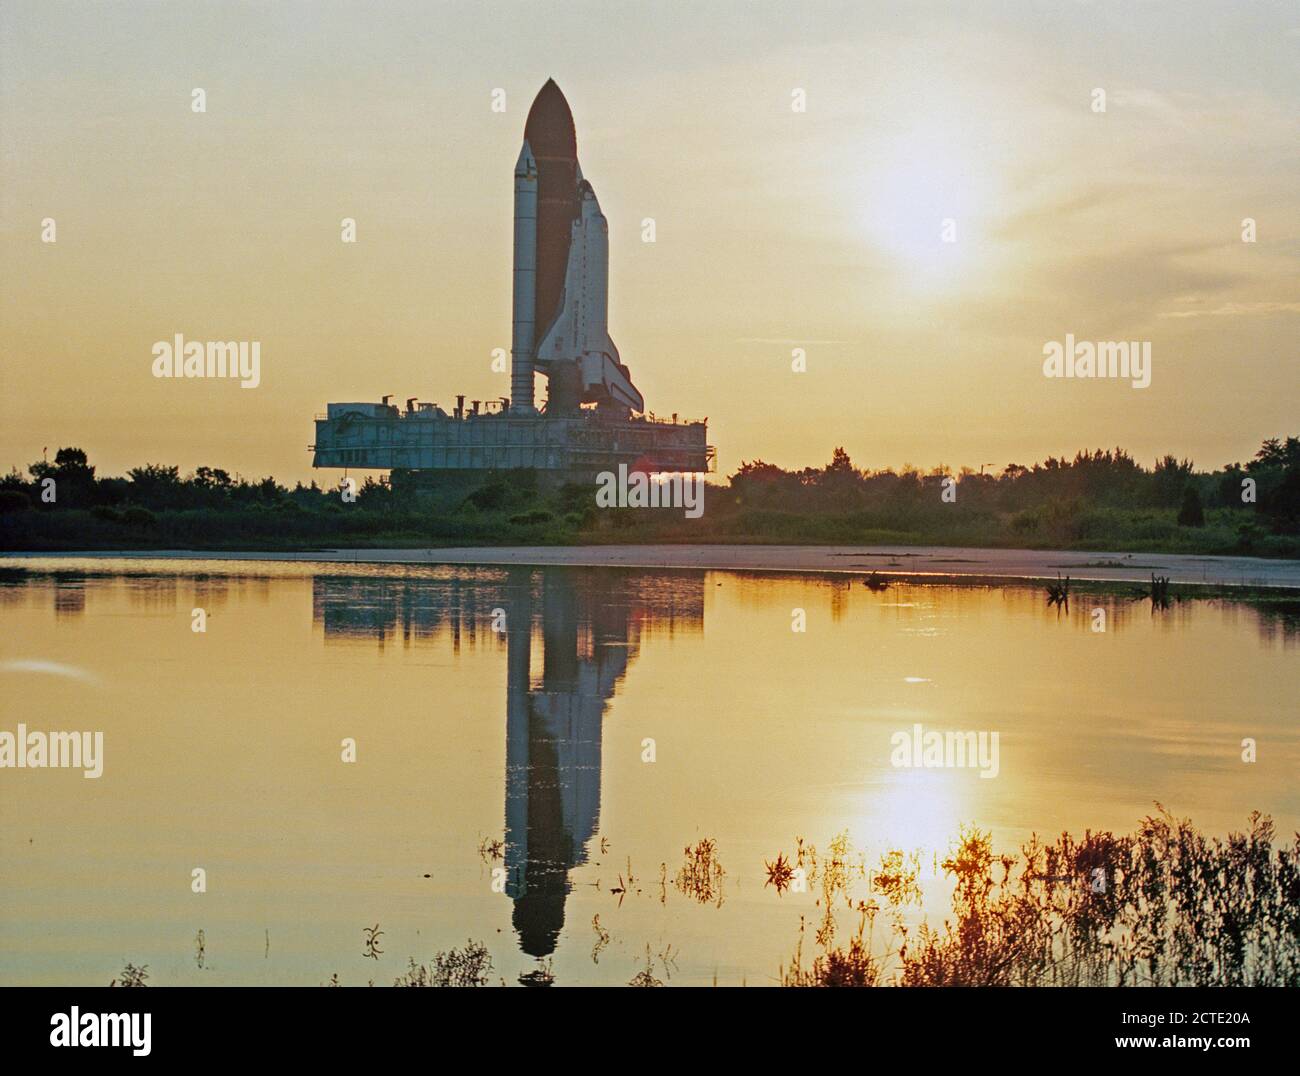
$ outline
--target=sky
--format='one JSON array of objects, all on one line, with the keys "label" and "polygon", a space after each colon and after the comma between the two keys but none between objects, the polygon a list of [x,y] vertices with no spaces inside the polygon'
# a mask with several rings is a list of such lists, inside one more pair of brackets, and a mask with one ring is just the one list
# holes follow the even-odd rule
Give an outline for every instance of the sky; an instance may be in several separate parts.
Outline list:
[{"label": "sky", "polygon": [[[580,161],[610,223],[610,332],[652,412],[707,419],[722,474],[756,458],[788,467],[821,466],[839,444],[864,468],[1005,465],[1120,444],[1145,463],[1170,452],[1207,469],[1250,456],[1265,437],[1300,434],[1300,9],[1293,3],[603,3],[66,3],[7,0],[0,10],[0,468],[26,465],[63,445],[80,445],[105,475],[149,461],[332,484],[338,472],[311,472],[312,419],[332,400],[495,398],[509,393],[509,373],[492,370],[493,348],[509,348],[513,170],[531,97],[553,76],[574,110]],[[152,344],[175,337],[261,342],[261,384],[154,378]],[[1150,341],[1152,384],[1044,377],[1043,347],[1068,335],[1084,341]],[[341,242],[342,218],[356,220],[356,243]]]}]

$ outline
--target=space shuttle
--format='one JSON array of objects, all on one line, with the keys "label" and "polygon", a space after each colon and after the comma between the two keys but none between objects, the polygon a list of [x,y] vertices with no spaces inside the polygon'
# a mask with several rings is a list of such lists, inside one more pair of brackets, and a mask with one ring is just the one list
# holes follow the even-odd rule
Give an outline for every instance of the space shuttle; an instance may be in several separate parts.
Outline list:
[{"label": "space shuttle", "polygon": [[577,413],[583,403],[622,417],[644,410],[644,401],[608,332],[608,226],[592,186],[583,176],[577,160],[573,118],[567,102],[555,82],[549,79],[535,98],[526,121],[523,145],[515,167],[511,411],[535,414],[534,381],[536,372],[548,378],[547,416],[554,418]]}]

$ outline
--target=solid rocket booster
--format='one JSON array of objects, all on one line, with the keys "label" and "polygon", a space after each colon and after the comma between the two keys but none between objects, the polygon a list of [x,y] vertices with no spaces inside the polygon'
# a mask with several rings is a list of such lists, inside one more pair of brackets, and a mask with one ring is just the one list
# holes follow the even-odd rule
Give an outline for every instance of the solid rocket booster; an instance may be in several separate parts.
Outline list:
[{"label": "solid rocket booster", "polygon": [[644,411],[644,402],[608,333],[608,228],[591,184],[584,179],[577,160],[573,118],[566,100],[553,80],[548,80],[533,102],[525,126],[525,141],[515,171],[514,287],[511,396],[513,409],[532,410],[534,371],[548,377],[547,413],[554,416],[576,413],[583,402],[624,411]]},{"label": "solid rocket booster", "polygon": [[525,140],[515,168],[514,211],[513,298],[511,364],[511,407],[515,410],[528,414],[534,410],[534,358],[536,291],[537,194],[538,178],[537,165],[529,144]]}]

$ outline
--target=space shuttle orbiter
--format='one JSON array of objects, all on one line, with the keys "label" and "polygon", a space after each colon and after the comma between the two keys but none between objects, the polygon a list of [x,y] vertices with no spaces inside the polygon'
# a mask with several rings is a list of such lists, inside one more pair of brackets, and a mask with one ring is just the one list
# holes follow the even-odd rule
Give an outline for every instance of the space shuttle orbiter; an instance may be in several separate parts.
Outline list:
[{"label": "space shuttle orbiter", "polygon": [[567,101],[553,80],[548,80],[534,100],[526,122],[524,143],[515,168],[513,315],[511,409],[527,413],[534,410],[534,372],[548,377],[547,414],[555,416],[576,412],[584,402],[623,412],[645,410],[643,400],[608,333],[608,227],[591,184],[584,179],[578,165],[573,120]]}]

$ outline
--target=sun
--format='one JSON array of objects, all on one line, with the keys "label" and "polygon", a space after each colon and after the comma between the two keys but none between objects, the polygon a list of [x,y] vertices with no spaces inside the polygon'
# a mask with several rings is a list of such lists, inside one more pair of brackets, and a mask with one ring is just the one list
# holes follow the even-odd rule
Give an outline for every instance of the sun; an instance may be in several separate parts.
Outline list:
[{"label": "sun", "polygon": [[989,184],[976,165],[977,158],[959,137],[946,130],[909,131],[883,147],[883,152],[866,163],[863,181],[862,221],[868,242],[886,257],[904,282],[921,287],[948,287],[979,271],[989,204]]}]

